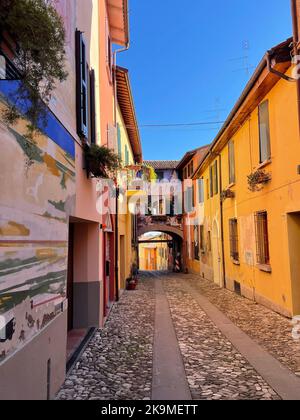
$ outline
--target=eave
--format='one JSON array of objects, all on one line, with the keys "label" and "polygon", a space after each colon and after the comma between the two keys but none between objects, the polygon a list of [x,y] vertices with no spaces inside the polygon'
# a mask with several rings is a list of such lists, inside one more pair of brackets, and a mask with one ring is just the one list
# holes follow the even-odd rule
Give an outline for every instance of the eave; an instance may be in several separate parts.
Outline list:
[{"label": "eave", "polygon": [[244,124],[252,113],[277,83],[280,79],[280,77],[271,72],[268,68],[267,56],[270,56],[275,69],[284,75],[291,66],[291,48],[292,38],[289,38],[288,40],[278,45],[268,52],[263,58],[234,107],[223,126],[214,140],[206,155],[195,172],[193,178],[197,178],[200,174],[207,166],[220,152],[228,142]]},{"label": "eave", "polygon": [[142,163],[142,150],[140,136],[136,116],[134,104],[132,96],[128,72],[128,70],[117,66],[116,70],[117,92],[117,98],[118,102],[126,128],[136,163]]},{"label": "eave", "polygon": [[128,0],[106,0],[107,4],[107,10],[110,29],[111,39],[113,43],[126,47],[128,47],[129,43],[129,29],[128,6]]}]

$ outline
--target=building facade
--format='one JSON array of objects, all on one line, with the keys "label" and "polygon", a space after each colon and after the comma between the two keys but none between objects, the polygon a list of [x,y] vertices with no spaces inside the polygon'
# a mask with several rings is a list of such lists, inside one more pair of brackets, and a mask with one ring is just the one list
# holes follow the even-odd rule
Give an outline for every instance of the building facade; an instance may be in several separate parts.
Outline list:
[{"label": "building facade", "polygon": [[213,281],[219,285],[260,303],[286,316],[291,317],[300,313],[299,261],[297,253],[299,246],[299,217],[300,203],[299,154],[300,150],[297,93],[297,84],[293,76],[291,61],[291,38],[285,42],[275,47],[266,54],[214,142],[196,171],[195,180],[200,181],[204,206],[204,219],[199,215],[200,224],[199,228],[200,258],[200,275]]},{"label": "building facade", "polygon": [[183,184],[183,221],[184,231],[183,251],[184,259],[183,263],[184,267],[184,271],[189,271],[195,273],[199,273],[200,267],[200,248],[199,239],[200,235],[199,226],[203,221],[204,211],[204,206],[202,193],[200,184],[198,180],[194,180],[193,176],[200,163],[207,152],[210,146],[204,146],[186,153],[185,155],[179,163],[177,169]]},{"label": "building facade", "polygon": [[[65,378],[67,359],[91,327],[102,327],[111,302],[116,298],[116,288],[114,262],[116,255],[115,235],[116,219],[112,214],[100,214],[96,208],[99,198],[98,181],[87,172],[84,149],[94,144],[110,146],[116,129],[115,97],[112,44],[129,47],[127,0],[80,0],[76,2],[57,0],[56,9],[63,19],[66,33],[66,68],[69,77],[55,91],[48,109],[46,127],[37,137],[30,155],[32,163],[28,165],[28,141],[25,136],[26,122],[22,120],[15,125],[7,126],[0,120],[1,143],[0,246],[0,320],[0,399],[48,399],[53,397]],[[16,82],[11,80],[0,80],[0,108],[4,110]],[[1,52],[9,62],[5,38],[1,37]]]}]

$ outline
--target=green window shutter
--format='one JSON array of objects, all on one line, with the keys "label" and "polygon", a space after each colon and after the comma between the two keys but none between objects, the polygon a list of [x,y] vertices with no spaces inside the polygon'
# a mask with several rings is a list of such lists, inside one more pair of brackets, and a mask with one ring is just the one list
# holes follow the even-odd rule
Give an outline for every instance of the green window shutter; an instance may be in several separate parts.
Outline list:
[{"label": "green window shutter", "polygon": [[121,137],[121,133],[120,126],[121,125],[117,124],[117,133],[118,149],[118,154],[120,159],[122,159],[122,152]]},{"label": "green window shutter", "polygon": [[129,154],[128,147],[126,144],[125,149],[125,165],[128,166],[129,164]]}]

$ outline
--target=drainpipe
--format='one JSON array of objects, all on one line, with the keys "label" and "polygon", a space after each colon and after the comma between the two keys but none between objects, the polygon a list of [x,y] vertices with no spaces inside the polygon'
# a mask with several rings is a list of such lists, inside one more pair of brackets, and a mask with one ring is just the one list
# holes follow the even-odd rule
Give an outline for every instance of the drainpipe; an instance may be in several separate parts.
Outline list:
[{"label": "drainpipe", "polygon": [[119,218],[118,220],[119,214],[119,199],[120,189],[116,182],[116,210],[115,231],[115,290],[116,297],[115,298],[117,303],[119,300],[119,265],[118,261],[119,257]]},{"label": "drainpipe", "polygon": [[[300,45],[299,40],[300,42],[299,36],[300,36],[299,32],[299,28],[298,13],[300,14],[300,8],[299,1],[297,0],[291,0],[291,5],[292,19],[293,27],[294,49],[294,56],[295,56],[299,55],[299,49]],[[298,77],[297,82],[298,106],[298,111],[299,131],[300,129],[300,80]]]},{"label": "drainpipe", "polygon": [[[223,286],[225,289],[227,285],[226,282],[226,268],[225,257],[224,236],[224,228],[223,201],[221,195],[220,198],[220,214],[221,234],[222,255],[223,275]],[[219,160],[219,176],[220,192],[221,194],[223,190],[222,181],[222,167],[221,156],[222,155],[218,154]]]},{"label": "drainpipe", "polygon": [[[118,261],[119,257],[119,219],[118,221],[119,213],[119,201],[120,189],[118,185],[116,179],[116,208],[115,231],[115,278],[116,298],[116,302],[120,301],[119,300],[119,265]],[[128,50],[130,46],[129,39],[127,44],[124,48],[114,51],[113,54],[114,75],[113,81],[114,85],[113,87],[114,93],[114,127],[117,128],[117,80],[116,76],[117,60],[117,55]]]}]

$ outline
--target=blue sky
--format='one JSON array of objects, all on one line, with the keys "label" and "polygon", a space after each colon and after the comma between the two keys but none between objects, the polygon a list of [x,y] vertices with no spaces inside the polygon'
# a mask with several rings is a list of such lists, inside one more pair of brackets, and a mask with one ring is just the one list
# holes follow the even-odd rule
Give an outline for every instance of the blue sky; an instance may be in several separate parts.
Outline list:
[{"label": "blue sky", "polygon": [[222,125],[218,124],[187,127],[141,127],[145,125],[224,121],[261,58],[268,49],[291,36],[292,30],[289,0],[183,0],[130,0],[130,18],[131,46],[128,52],[119,55],[118,64],[129,68],[132,87],[143,147],[144,159],[180,159],[186,151],[211,142]]}]

